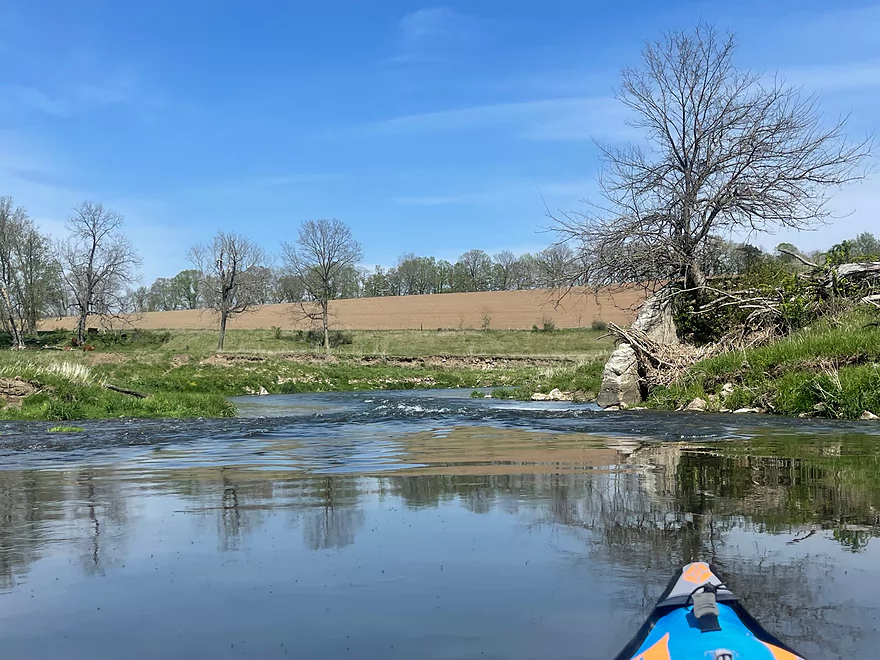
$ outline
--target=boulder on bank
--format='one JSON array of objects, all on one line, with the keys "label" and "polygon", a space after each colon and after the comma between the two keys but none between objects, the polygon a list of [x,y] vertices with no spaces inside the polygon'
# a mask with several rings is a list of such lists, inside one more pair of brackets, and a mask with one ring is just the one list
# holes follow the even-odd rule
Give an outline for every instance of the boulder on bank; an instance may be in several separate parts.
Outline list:
[{"label": "boulder on bank", "polygon": [[[625,342],[618,345],[607,362],[603,370],[602,383],[596,403],[603,408],[614,406],[633,406],[643,401],[643,388],[636,353],[630,344]],[[644,303],[631,327],[644,333],[651,339],[662,344],[673,345],[678,343],[677,334],[672,307],[672,290],[663,289],[652,296]]]},{"label": "boulder on bank", "polygon": [[708,406],[707,402],[703,399],[698,397],[691,401],[686,408],[685,406],[685,411],[698,412],[704,412],[707,410]]},{"label": "boulder on bank", "polygon": [[877,415],[867,410],[865,410],[862,414],[859,419],[865,421],[872,421],[880,419]]}]

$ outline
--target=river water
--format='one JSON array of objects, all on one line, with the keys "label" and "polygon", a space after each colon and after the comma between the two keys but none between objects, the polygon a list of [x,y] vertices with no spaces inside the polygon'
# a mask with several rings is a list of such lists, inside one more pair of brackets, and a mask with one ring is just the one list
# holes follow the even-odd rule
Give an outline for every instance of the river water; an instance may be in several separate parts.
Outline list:
[{"label": "river water", "polygon": [[600,412],[589,406],[471,399],[466,391],[273,396],[238,400],[242,417],[232,420],[150,421],[116,420],[84,423],[84,433],[47,433],[48,423],[0,423],[0,658],[156,658],[612,658],[636,630],[678,565],[697,559],[714,562],[756,618],[809,658],[870,658],[880,646],[880,519],[880,427],[866,423],[836,423],[749,416]]}]

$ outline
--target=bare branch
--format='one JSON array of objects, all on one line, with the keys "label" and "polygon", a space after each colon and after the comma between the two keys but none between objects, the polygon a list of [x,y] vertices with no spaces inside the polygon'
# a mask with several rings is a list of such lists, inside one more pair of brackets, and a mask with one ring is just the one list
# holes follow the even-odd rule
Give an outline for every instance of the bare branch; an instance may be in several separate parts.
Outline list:
[{"label": "bare branch", "polygon": [[814,269],[818,269],[822,267],[810,261],[798,253],[781,247],[776,250],[783,254],[785,254],[794,258],[801,262],[803,264]]}]

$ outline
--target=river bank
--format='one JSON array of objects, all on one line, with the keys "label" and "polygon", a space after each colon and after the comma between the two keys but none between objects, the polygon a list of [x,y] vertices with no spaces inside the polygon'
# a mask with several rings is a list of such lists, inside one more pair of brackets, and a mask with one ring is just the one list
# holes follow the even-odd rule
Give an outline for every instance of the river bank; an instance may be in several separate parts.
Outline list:
[{"label": "river bank", "polygon": [[840,316],[821,319],[812,325],[767,345],[731,352],[698,362],[691,367],[671,386],[654,388],[646,405],[660,409],[727,410],[752,409],[788,416],[811,416],[835,419],[867,419],[880,414],[880,326],[875,315],[863,310]]},{"label": "river bank", "polygon": [[564,389],[583,401],[595,396],[602,364],[612,344],[593,330],[529,331],[408,331],[348,333],[330,356],[314,351],[303,334],[242,330],[229,332],[227,345],[232,349],[218,354],[210,349],[215,333],[193,331],[131,332],[94,335],[87,350],[50,350],[45,347],[62,348],[67,336],[63,333],[46,333],[41,348],[0,354],[0,419],[70,420],[115,417],[228,417],[236,414],[235,406],[227,398],[235,395],[374,390],[450,388],[506,388],[502,396],[528,399],[536,392]]}]

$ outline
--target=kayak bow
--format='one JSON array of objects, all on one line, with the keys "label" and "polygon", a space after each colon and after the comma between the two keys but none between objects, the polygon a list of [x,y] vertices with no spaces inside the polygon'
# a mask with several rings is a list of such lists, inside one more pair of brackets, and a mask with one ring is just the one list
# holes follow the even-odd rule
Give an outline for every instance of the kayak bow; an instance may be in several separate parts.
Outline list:
[{"label": "kayak bow", "polygon": [[684,566],[673,578],[644,624],[615,660],[802,660],[802,657],[764,629],[746,610],[708,564],[697,562]]}]

